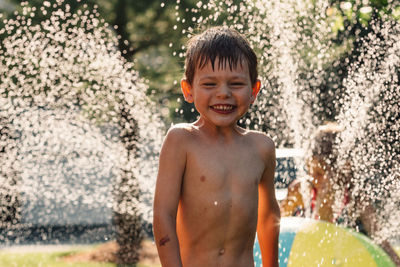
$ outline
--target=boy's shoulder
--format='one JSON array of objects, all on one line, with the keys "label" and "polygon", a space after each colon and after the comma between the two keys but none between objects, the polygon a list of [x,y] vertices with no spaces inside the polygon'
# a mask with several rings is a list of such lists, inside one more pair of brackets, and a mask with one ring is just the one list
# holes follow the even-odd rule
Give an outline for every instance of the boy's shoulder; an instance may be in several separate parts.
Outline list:
[{"label": "boy's shoulder", "polygon": [[263,132],[252,130],[246,130],[246,132],[245,134],[250,138],[251,138],[254,143],[261,149],[265,152],[275,152],[275,145],[273,140],[268,135]]},{"label": "boy's shoulder", "polygon": [[171,132],[175,134],[183,134],[193,132],[195,128],[193,124],[191,123],[176,123],[178,124],[173,124],[168,131],[169,132]]},{"label": "boy's shoulder", "polygon": [[178,123],[180,124],[175,124],[171,126],[167,133],[167,138],[171,138],[176,139],[182,141],[184,141],[186,137],[192,135],[195,130],[195,128],[192,124],[188,123]]}]

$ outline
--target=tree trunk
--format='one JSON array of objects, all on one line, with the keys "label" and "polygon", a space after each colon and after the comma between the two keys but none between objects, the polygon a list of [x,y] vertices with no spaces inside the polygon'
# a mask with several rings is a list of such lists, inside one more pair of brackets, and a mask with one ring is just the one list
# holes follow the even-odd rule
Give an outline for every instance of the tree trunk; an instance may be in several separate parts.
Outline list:
[{"label": "tree trunk", "polygon": [[[142,229],[142,222],[137,205],[139,203],[140,191],[137,180],[134,176],[131,164],[127,164],[120,171],[121,176],[119,181],[116,185],[115,190],[115,199],[117,206],[114,212],[114,224],[116,228],[117,242],[119,246],[117,257],[118,264],[136,264],[139,260],[139,252],[144,235]],[[124,146],[127,154],[127,159],[128,163],[136,156],[136,146],[135,148],[137,125],[135,120],[134,120],[129,112],[129,105],[123,105],[122,110],[120,112],[120,139]],[[129,130],[125,125],[130,125]]]},{"label": "tree trunk", "polygon": [[[21,218],[21,197],[18,189],[19,181],[19,177],[15,167],[15,159],[11,159],[7,156],[15,154],[10,152],[14,149],[16,137],[12,132],[9,126],[11,125],[6,117],[0,117],[0,228],[5,229],[12,227],[19,223]],[[3,239],[5,235],[1,235]]]}]

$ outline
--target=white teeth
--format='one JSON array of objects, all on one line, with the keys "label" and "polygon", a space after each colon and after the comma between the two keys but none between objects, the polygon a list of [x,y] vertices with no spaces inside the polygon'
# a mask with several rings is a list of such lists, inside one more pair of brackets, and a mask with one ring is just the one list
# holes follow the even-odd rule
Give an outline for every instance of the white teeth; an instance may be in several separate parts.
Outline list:
[{"label": "white teeth", "polygon": [[229,105],[217,105],[213,106],[214,108],[215,109],[220,110],[224,110],[224,111],[228,110],[232,110],[233,108],[233,106]]}]

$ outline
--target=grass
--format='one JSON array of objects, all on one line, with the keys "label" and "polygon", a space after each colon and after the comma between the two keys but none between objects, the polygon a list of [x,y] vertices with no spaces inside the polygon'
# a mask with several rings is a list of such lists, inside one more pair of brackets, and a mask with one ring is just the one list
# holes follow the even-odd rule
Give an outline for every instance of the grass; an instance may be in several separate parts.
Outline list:
[{"label": "grass", "polygon": [[[117,264],[111,263],[97,263],[93,262],[71,263],[63,261],[61,257],[80,251],[74,250],[75,251],[53,252],[31,252],[27,253],[13,252],[4,252],[0,251],[0,267],[117,267]],[[153,266],[141,264],[140,263],[135,267],[160,267],[157,265],[153,265]]]},{"label": "grass", "polygon": [[[0,251],[0,267],[117,267],[117,264],[113,263],[82,262],[79,263],[75,262],[74,263],[63,261],[62,257],[75,253],[85,251],[93,247],[86,248],[72,249],[68,251],[54,252],[26,252],[28,253],[16,252]],[[148,265],[139,263],[136,267],[162,267],[158,265]],[[393,247],[400,256],[400,246]]]},{"label": "grass", "polygon": [[[62,260],[62,257],[68,255],[82,251],[86,249],[78,249],[80,250],[75,250],[59,252],[30,252],[26,253],[16,252],[10,252],[0,251],[0,267],[117,267],[117,264],[111,263],[97,263],[91,262],[73,263],[69,263]],[[147,265],[139,263],[136,267],[161,267],[158,265]],[[400,246],[396,246],[395,249],[400,255]]]}]

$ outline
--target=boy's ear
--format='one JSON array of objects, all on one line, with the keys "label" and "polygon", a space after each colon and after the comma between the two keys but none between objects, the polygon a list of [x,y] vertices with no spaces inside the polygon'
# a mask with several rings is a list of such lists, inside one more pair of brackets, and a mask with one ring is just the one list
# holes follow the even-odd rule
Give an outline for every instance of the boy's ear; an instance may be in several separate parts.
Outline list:
[{"label": "boy's ear", "polygon": [[258,94],[261,88],[261,81],[257,79],[257,81],[253,84],[251,98],[251,103],[255,103],[253,102],[255,101]]},{"label": "boy's ear", "polygon": [[185,99],[188,103],[193,103],[194,101],[192,93],[192,87],[186,79],[182,79],[181,82],[181,89]]}]

